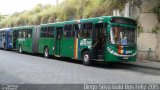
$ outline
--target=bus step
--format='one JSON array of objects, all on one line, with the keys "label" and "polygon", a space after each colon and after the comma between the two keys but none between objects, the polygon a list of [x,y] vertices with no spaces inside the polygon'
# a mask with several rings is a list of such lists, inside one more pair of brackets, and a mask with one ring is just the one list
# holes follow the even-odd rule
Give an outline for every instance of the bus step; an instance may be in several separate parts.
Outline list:
[{"label": "bus step", "polygon": [[104,52],[102,50],[98,50],[98,53],[101,54]]},{"label": "bus step", "polygon": [[98,55],[98,59],[102,59],[104,57],[102,55]]},{"label": "bus step", "polygon": [[104,60],[100,59],[94,59],[95,61],[102,62]]},{"label": "bus step", "polygon": [[59,55],[53,55],[56,57],[62,57]]}]

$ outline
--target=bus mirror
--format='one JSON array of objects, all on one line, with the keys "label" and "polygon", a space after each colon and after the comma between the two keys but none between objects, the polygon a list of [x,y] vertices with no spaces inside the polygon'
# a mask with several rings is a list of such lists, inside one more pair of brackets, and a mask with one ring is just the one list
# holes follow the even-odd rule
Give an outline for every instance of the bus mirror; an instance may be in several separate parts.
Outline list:
[{"label": "bus mirror", "polygon": [[110,21],[109,23],[108,21],[108,25],[111,25]]},{"label": "bus mirror", "polygon": [[81,24],[78,24],[79,31],[81,28]]},{"label": "bus mirror", "polygon": [[111,42],[110,35],[108,33],[106,37],[108,42]]}]

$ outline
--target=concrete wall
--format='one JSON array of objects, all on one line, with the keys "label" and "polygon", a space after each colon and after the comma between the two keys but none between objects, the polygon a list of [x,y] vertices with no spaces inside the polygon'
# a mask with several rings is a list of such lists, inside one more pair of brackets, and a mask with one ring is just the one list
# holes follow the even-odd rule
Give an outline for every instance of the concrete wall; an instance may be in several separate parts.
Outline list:
[{"label": "concrete wall", "polygon": [[157,16],[153,13],[142,13],[144,12],[140,13],[139,18],[139,20],[138,20],[140,24],[143,28],[143,32],[146,33],[152,33],[153,27],[154,29],[157,23],[158,23]]},{"label": "concrete wall", "polygon": [[[138,51],[138,59],[141,60],[145,60],[147,59],[150,60],[148,59],[153,60],[157,60],[156,54],[156,50],[157,44],[158,43],[157,40],[157,35],[153,33],[143,33],[139,34],[139,36],[137,37]],[[151,52],[148,50],[151,49]]]},{"label": "concrete wall", "polygon": [[[147,60],[151,59],[150,60],[160,61],[160,54],[159,50],[160,50],[159,38],[160,38],[158,33],[153,33],[153,31],[152,31],[157,25],[159,23],[157,18],[156,14],[152,12],[152,9],[156,6],[160,4],[160,0],[142,0],[141,7],[139,9],[139,15],[136,17],[139,17],[138,21],[140,25],[141,25],[143,29],[143,33],[141,33],[137,36],[139,36],[137,41],[138,45],[138,51],[139,49],[138,58],[140,60],[144,59],[144,60],[148,59]],[[151,48],[151,52],[147,52],[149,51],[149,48]]]}]

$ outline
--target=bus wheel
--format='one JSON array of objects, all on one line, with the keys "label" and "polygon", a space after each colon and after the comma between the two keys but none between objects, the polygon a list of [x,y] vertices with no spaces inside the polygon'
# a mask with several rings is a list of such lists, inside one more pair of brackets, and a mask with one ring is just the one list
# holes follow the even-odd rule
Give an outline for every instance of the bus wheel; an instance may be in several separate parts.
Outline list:
[{"label": "bus wheel", "polygon": [[7,50],[6,46],[4,49],[7,51]]},{"label": "bus wheel", "polygon": [[45,47],[44,52],[44,56],[45,58],[49,58],[49,51],[48,47]]},{"label": "bus wheel", "polygon": [[22,53],[22,46],[20,44],[19,49],[19,53],[23,54]]},{"label": "bus wheel", "polygon": [[91,63],[90,55],[89,51],[84,51],[82,55],[82,58],[83,64],[88,66],[92,64]]}]

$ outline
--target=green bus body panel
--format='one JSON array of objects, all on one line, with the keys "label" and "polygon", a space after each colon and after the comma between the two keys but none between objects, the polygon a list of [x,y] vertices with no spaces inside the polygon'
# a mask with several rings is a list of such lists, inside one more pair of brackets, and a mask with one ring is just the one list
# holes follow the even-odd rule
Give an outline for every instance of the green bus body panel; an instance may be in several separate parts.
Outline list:
[{"label": "green bus body panel", "polygon": [[44,53],[44,48],[47,47],[49,48],[49,54],[52,55],[55,53],[53,51],[54,47],[53,49],[54,45],[54,39],[52,38],[40,38],[39,41],[38,46],[39,44],[38,50],[39,52],[37,53]]},{"label": "green bus body panel", "polygon": [[63,38],[61,41],[61,54],[62,56],[74,58],[74,38]]},{"label": "green bus body panel", "polygon": [[91,53],[92,48],[91,50],[92,40],[91,38],[78,38],[80,39],[76,38],[69,38],[71,39],[63,38],[65,39],[57,40],[56,39],[55,54],[55,55],[59,55],[65,57],[69,57],[75,59],[81,59],[82,50],[85,50],[83,49],[90,51]]},{"label": "green bus body panel", "polygon": [[[106,42],[105,48],[104,52],[105,51],[103,55],[104,61],[105,62],[126,62],[124,61],[132,62],[136,61],[136,57],[138,57],[136,55],[131,57],[128,57],[128,59],[124,60],[123,57],[119,57],[112,54],[107,50],[107,47],[110,47],[114,52],[118,52],[118,50],[117,45],[112,44],[108,41],[106,39],[105,43]],[[121,24],[112,23],[112,24],[108,26],[106,31],[107,31],[108,34],[111,29],[111,26],[119,26],[126,27],[135,28],[137,27],[133,26]],[[129,50],[132,51],[132,55],[134,53],[136,53],[137,49],[137,45],[136,44],[134,45],[128,45],[128,47],[124,49],[127,51]]]},{"label": "green bus body panel", "polygon": [[56,41],[55,46],[55,55],[61,55],[61,40],[56,40],[55,43]]},{"label": "green bus body panel", "polygon": [[[136,61],[136,55],[132,57],[128,57],[128,59],[124,60],[123,57],[119,57],[112,54],[107,50],[107,47],[113,48],[111,49],[114,50],[116,52],[118,52],[117,46],[115,45],[111,45],[113,44],[108,43],[105,48],[106,52],[104,54],[104,61],[107,62],[120,62],[127,61],[131,62]],[[136,52],[137,51],[136,46],[137,45],[132,45],[131,47],[131,45],[127,47],[126,50],[128,50],[132,51],[132,54]]]},{"label": "green bus body panel", "polygon": [[[32,38],[18,38],[16,42],[16,49],[20,48],[19,47],[20,44],[22,46],[22,50],[26,52],[32,53]],[[35,26],[23,26],[21,27],[16,27],[12,29],[16,31],[17,31],[28,29],[32,29],[33,32],[33,27]],[[16,32],[18,33],[20,32]]]},{"label": "green bus body panel", "polygon": [[76,59],[81,59],[82,54],[83,50],[88,50],[90,53],[92,50],[92,39],[90,38],[77,38],[76,40],[75,38],[74,44],[75,42],[74,46],[75,44],[74,57]]},{"label": "green bus body panel", "polygon": [[18,41],[17,45],[18,44],[17,48],[18,46],[18,49],[20,44],[22,46],[22,50],[28,52],[30,52],[31,54],[32,50],[32,38],[19,38]]}]

